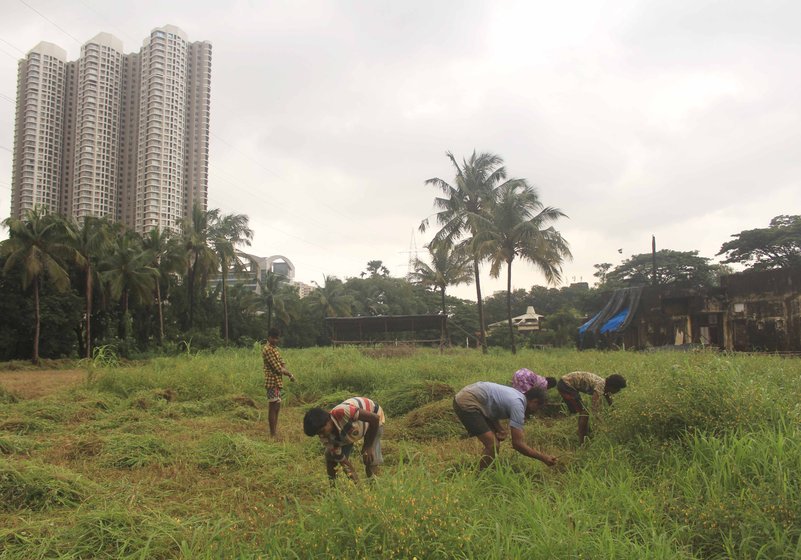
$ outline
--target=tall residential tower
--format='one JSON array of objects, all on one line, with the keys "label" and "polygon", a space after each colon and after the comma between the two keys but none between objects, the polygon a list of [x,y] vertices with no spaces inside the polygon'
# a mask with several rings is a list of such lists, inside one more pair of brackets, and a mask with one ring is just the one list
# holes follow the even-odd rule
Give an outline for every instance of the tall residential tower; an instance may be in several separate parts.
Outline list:
[{"label": "tall residential tower", "polygon": [[207,209],[211,52],[210,42],[189,43],[182,30],[169,25],[153,30],[138,53],[124,54],[121,41],[103,32],[83,45],[79,60],[68,63],[65,50],[45,42],[35,46],[19,64],[11,207],[11,217],[19,218],[35,205],[77,219],[87,216],[106,216],[142,233],[155,227],[176,230],[195,204]]}]

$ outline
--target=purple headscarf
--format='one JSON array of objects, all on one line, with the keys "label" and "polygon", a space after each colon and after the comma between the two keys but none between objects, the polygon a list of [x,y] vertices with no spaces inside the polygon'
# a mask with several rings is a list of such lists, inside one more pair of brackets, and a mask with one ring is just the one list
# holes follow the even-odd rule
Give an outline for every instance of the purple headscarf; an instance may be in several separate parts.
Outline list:
[{"label": "purple headscarf", "polygon": [[534,388],[545,390],[547,389],[547,382],[546,378],[538,375],[526,368],[522,368],[515,372],[512,381],[512,387],[524,394],[531,389]]}]

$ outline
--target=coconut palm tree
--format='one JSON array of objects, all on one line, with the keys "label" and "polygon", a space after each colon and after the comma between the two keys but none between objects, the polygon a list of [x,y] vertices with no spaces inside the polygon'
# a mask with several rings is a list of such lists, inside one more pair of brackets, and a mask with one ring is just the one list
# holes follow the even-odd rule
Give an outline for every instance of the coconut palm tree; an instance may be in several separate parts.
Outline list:
[{"label": "coconut palm tree", "polygon": [[544,275],[548,284],[561,282],[561,266],[565,259],[572,258],[568,243],[563,238],[550,224],[566,216],[560,209],[543,206],[536,189],[519,180],[498,187],[498,198],[488,217],[471,241],[472,252],[491,261],[490,275],[496,279],[505,263],[507,271],[507,311],[512,353],[516,352],[511,306],[512,264],[516,257],[533,263]]},{"label": "coconut palm tree", "polygon": [[214,228],[219,219],[219,209],[203,210],[200,206],[195,205],[190,216],[185,219],[182,225],[182,242],[186,257],[184,265],[189,306],[187,329],[193,328],[196,295],[198,290],[205,286],[208,276],[218,265],[218,260],[215,252],[212,247]]},{"label": "coconut palm tree", "polygon": [[152,258],[150,265],[158,271],[158,276],[155,286],[155,296],[158,310],[159,330],[159,341],[163,342],[165,334],[163,312],[163,298],[167,295],[162,292],[161,288],[163,281],[168,287],[170,274],[178,272],[182,269],[182,258],[180,240],[169,230],[163,230],[159,228],[155,228],[142,235],[142,242],[143,248],[148,251]]},{"label": "coconut palm tree", "polygon": [[99,276],[97,269],[97,264],[100,259],[104,258],[111,245],[111,223],[105,218],[86,216],[80,224],[73,222],[66,222],[66,232],[69,245],[73,248],[75,261],[81,272],[85,299],[85,322],[84,326],[85,336],[85,357],[89,359],[92,355],[91,323],[94,288]]},{"label": "coconut palm tree", "polygon": [[124,231],[117,235],[113,248],[101,265],[103,269],[101,276],[108,287],[108,291],[112,298],[120,300],[121,320],[119,331],[120,338],[125,339],[129,337],[129,305],[131,300],[142,302],[149,302],[159,275],[157,268],[151,266],[153,259],[152,253],[143,250],[141,238],[131,231]]},{"label": "coconut palm tree", "polygon": [[238,246],[243,244],[249,246],[253,237],[253,232],[248,226],[249,220],[248,216],[241,214],[227,214],[222,216],[213,224],[211,241],[219,264],[221,273],[223,312],[224,319],[223,324],[223,335],[226,345],[228,344],[228,313],[227,290],[226,282],[229,268],[240,272],[243,268],[243,258],[250,259],[246,254],[238,250]]},{"label": "coconut palm tree", "polygon": [[351,316],[352,312],[353,298],[348,294],[343,282],[337,278],[332,276],[324,276],[324,286],[314,285],[318,286],[307,297],[311,308],[320,313],[323,318],[330,317],[346,317]]},{"label": "coconut palm tree", "polygon": [[269,271],[267,271],[263,278],[257,280],[259,288],[259,293],[254,295],[249,306],[249,310],[267,313],[267,332],[272,326],[273,317],[275,316],[281,319],[283,323],[288,323],[292,318],[291,314],[287,308],[286,303],[292,296],[291,290],[296,290],[288,285],[286,276]]},{"label": "coconut palm tree", "polygon": [[[413,262],[414,271],[409,274],[409,280],[413,283],[439,291],[441,300],[441,313],[447,317],[446,300],[446,290],[448,286],[471,283],[474,278],[469,255],[463,252],[455,251],[453,247],[446,243],[430,243],[426,246],[431,257],[431,265],[417,258]],[[442,337],[450,343],[447,320],[443,325],[444,331]]]},{"label": "coconut palm tree", "polygon": [[[470,158],[459,164],[451,152],[446,154],[457,172],[453,186],[439,177],[428,179],[425,183],[438,189],[444,196],[435,198],[434,204],[438,211],[435,215],[437,224],[441,226],[434,236],[433,242],[453,245],[466,236],[471,239],[483,224],[495,201],[497,188],[506,182],[506,171],[501,157],[490,153],[478,153],[474,151]],[[476,254],[471,255],[476,290],[482,351],[486,353],[486,334],[479,272],[480,256]],[[429,218],[421,222],[419,230],[424,233],[429,228]]]},{"label": "coconut palm tree", "polygon": [[9,238],[0,244],[0,253],[6,258],[4,273],[9,274],[18,269],[23,289],[33,287],[35,330],[34,335],[32,363],[39,364],[40,312],[40,292],[43,282],[46,278],[60,291],[67,291],[70,286],[70,279],[64,263],[73,257],[74,253],[67,243],[64,222],[55,215],[50,214],[43,208],[35,208],[27,212],[23,219],[7,218],[2,224],[9,229]]}]

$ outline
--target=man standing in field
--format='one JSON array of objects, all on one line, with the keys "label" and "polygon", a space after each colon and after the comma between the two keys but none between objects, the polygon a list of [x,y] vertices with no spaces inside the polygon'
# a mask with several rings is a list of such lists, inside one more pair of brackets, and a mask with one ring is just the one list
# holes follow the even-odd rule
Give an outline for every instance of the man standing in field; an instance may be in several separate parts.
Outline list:
[{"label": "man standing in field", "polygon": [[581,371],[575,371],[564,376],[557,382],[557,389],[571,413],[578,413],[578,430],[579,444],[583,443],[588,432],[589,414],[581,399],[581,393],[592,395],[592,415],[596,415],[600,412],[601,400],[602,395],[607,400],[608,404],[612,404],[611,396],[626,387],[626,380],[620,374],[612,374],[605,379],[593,373]]},{"label": "man standing in field", "polygon": [[320,408],[312,408],[305,414],[303,424],[306,436],[318,435],[325,449],[324,453],[328,477],[333,482],[336,477],[337,466],[341,466],[348,477],[355,481],[357,477],[350,458],[354,443],[362,439],[362,461],[365,466],[366,477],[370,478],[377,474],[383,459],[380,445],[385,417],[383,409],[371,399],[363,397],[351,397],[328,412]]},{"label": "man standing in field", "polygon": [[514,388],[490,382],[477,382],[462,389],[455,395],[453,403],[454,411],[470,435],[478,438],[483,447],[479,468],[483,469],[490,465],[496,455],[498,446],[508,436],[500,421],[508,418],[513,449],[526,456],[537,459],[552,467],[557,461],[556,457],[542,453],[528,446],[525,441],[523,426],[525,419],[545,404],[546,399],[545,390],[538,388],[531,388],[524,394]]},{"label": "man standing in field", "polygon": [[292,382],[296,381],[294,375],[286,369],[286,364],[278,350],[277,344],[280,337],[280,331],[272,327],[268,332],[268,342],[262,347],[263,368],[265,379],[265,385],[268,401],[268,421],[270,434],[274,439],[277,434],[278,417],[281,405],[281,394],[283,386],[282,376],[288,376]]}]

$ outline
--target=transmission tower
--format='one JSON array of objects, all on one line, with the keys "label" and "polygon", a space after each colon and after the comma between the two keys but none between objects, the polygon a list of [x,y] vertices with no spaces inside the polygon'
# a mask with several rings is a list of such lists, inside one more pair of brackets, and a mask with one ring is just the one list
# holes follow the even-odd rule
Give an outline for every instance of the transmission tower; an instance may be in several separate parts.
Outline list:
[{"label": "transmission tower", "polygon": [[414,228],[411,233],[410,244],[408,254],[408,259],[407,278],[411,275],[414,270],[414,264],[418,257],[418,250],[417,248],[415,231]]}]

